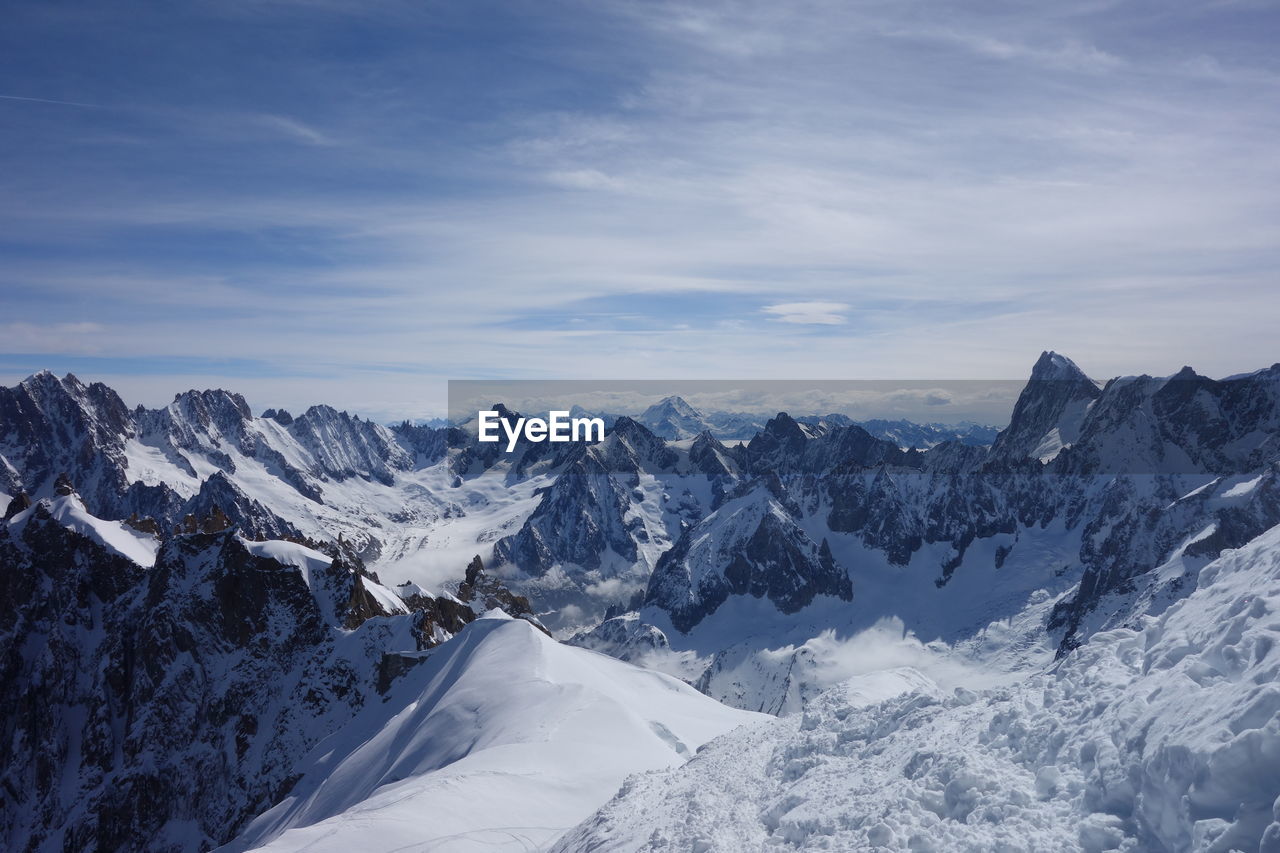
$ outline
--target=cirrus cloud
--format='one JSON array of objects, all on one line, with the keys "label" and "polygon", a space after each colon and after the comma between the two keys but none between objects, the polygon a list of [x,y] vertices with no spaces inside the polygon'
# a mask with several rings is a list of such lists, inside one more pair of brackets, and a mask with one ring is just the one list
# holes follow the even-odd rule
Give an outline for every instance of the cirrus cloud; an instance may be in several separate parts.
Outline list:
[{"label": "cirrus cloud", "polygon": [[796,324],[829,325],[842,325],[848,321],[844,315],[850,308],[845,303],[811,301],[813,302],[802,302],[782,303],[766,306],[761,311],[775,316],[771,318],[781,322]]}]

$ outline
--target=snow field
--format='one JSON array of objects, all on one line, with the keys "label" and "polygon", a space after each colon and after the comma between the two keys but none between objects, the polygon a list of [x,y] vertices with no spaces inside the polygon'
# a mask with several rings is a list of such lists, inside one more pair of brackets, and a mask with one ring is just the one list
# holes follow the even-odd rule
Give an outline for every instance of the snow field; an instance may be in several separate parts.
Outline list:
[{"label": "snow field", "polygon": [[675,679],[592,652],[556,643],[524,622],[494,612],[472,624],[451,641],[424,656],[424,662],[396,683],[386,702],[366,708],[352,723],[319,744],[298,766],[303,776],[286,800],[257,818],[228,850],[387,851],[401,849],[453,851],[544,849],[609,798],[630,773],[683,764],[702,743],[739,725],[764,719],[758,715],[726,708]]},{"label": "snow field", "polygon": [[616,798],[558,842],[557,851],[767,850],[1056,851],[1280,851],[1280,532],[1279,528],[1205,566],[1194,594],[1138,627],[1102,633],[1053,668],[1013,686],[977,692],[961,687],[947,693],[912,676],[893,675],[908,692],[874,705],[861,704],[895,689],[884,672],[870,685],[853,682],[826,691],[798,715],[738,730],[714,741],[685,767],[631,778]]}]

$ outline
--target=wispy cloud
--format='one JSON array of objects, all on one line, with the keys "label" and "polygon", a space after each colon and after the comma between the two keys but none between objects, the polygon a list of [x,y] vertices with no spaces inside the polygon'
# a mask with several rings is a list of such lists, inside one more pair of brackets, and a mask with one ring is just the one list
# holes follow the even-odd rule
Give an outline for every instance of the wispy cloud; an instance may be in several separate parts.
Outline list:
[{"label": "wispy cloud", "polygon": [[47,323],[11,322],[0,325],[0,341],[4,342],[5,352],[20,352],[51,354],[78,354],[98,352],[101,348],[101,337],[106,328],[97,322],[61,322]]},{"label": "wispy cloud", "polygon": [[[1265,36],[1277,13],[1258,7],[1171,5],[1149,26],[1149,12],[1126,2],[1049,4],[1005,14],[999,8],[805,0],[795,5],[746,2],[552,3],[495,17],[467,3],[440,3],[428,15],[399,4],[367,4],[316,15],[308,4],[260,4],[252,28],[225,12],[177,7],[148,31],[97,11],[98,36],[89,39],[76,17],[20,3],[6,27],[15,49],[0,52],[0,69],[14,93],[76,93],[70,102],[129,103],[127,110],[23,109],[0,180],[0,314],[12,325],[0,351],[60,355],[97,350],[128,359],[235,358],[308,378],[283,385],[228,370],[227,383],[258,390],[263,404],[420,405],[451,376],[635,376],[1018,377],[1045,347],[1066,350],[1096,373],[1169,372],[1187,362],[1211,373],[1231,373],[1274,361],[1274,270],[1280,259],[1279,120],[1267,106],[1280,63]],[[175,389],[134,369],[123,380],[162,403]],[[100,324],[76,335],[57,325]]]},{"label": "wispy cloud", "polygon": [[849,309],[849,305],[832,302],[793,302],[765,306],[762,311],[779,321],[786,323],[816,325],[840,325],[847,322],[845,314]]},{"label": "wispy cloud", "polygon": [[0,94],[0,99],[12,101],[79,107],[94,109],[99,109],[103,108],[101,105],[72,101],[33,97],[20,96],[9,94]]},{"label": "wispy cloud", "polygon": [[258,123],[268,129],[276,131],[289,138],[297,140],[310,145],[325,146],[331,146],[338,143],[330,136],[302,122],[287,116],[270,114],[262,114],[253,117]]}]

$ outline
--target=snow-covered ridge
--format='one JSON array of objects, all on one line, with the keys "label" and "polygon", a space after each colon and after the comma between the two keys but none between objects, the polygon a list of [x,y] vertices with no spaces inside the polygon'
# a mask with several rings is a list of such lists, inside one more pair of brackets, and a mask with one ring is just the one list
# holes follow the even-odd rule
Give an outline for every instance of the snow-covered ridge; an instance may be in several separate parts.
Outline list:
[{"label": "snow-covered ridge", "polygon": [[91,837],[93,849],[199,851],[227,840],[232,830],[284,795],[299,759],[320,739],[339,730],[362,708],[382,704],[390,688],[419,662],[423,651],[447,642],[475,618],[473,606],[506,606],[527,619],[528,611],[477,563],[458,595],[435,597],[406,587],[406,601],[375,581],[341,542],[332,556],[293,542],[249,540],[228,528],[138,541],[131,526],[90,516],[73,492],[7,513],[0,530],[0,633],[0,729],[9,753],[0,768],[0,846],[7,850],[59,850]]},{"label": "snow-covered ridge", "polygon": [[[1037,363],[1010,425],[991,449],[949,441],[924,451],[905,449],[837,419],[772,417],[748,444],[727,447],[705,431],[687,442],[664,442],[632,418],[617,418],[604,443],[554,454],[544,445],[524,447],[511,461],[486,453],[459,430],[411,427],[389,430],[319,405],[296,418],[282,411],[254,419],[244,398],[226,391],[186,392],[163,410],[129,412],[108,388],[42,373],[0,394],[0,416],[13,422],[1,450],[7,471],[40,496],[61,464],[76,465],[74,480],[91,512],[101,517],[153,516],[164,533],[187,515],[225,512],[249,538],[330,540],[340,534],[386,578],[440,589],[477,551],[538,602],[548,623],[565,630],[588,626],[610,607],[632,604],[665,554],[672,554],[685,529],[711,523],[725,497],[762,479],[779,478],[778,500],[809,542],[839,551],[840,538],[855,539],[904,567],[929,550],[941,584],[973,569],[972,544],[984,541],[1002,549],[990,559],[1018,570],[1028,527],[1058,518],[1089,529],[1077,561],[1091,574],[1082,594],[1055,623],[1075,632],[1084,607],[1166,558],[1173,538],[1196,531],[1143,531],[1144,549],[1110,539],[1097,513],[1123,514],[1147,528],[1153,507],[1198,484],[1198,475],[1257,473],[1277,456],[1280,401],[1275,370],[1217,383],[1185,370],[1169,377],[1113,381],[1102,391],[1065,357],[1046,352]],[[1142,476],[1180,475],[1158,496],[1098,497],[1101,483],[1136,471]],[[673,398],[661,410],[685,418],[694,410]],[[1241,543],[1239,525],[1216,523],[1222,537]],[[856,570],[836,556],[836,564],[857,588]],[[1202,530],[1215,519],[1191,520]]]},{"label": "snow-covered ridge", "polygon": [[155,536],[133,528],[121,522],[104,520],[91,515],[86,509],[79,495],[73,493],[43,500],[15,515],[8,523],[13,528],[12,535],[18,536],[29,518],[41,507],[56,521],[69,529],[98,543],[112,552],[127,558],[142,567],[149,567],[153,565],[161,543]]},{"label": "snow-covered ridge", "polygon": [[469,851],[542,849],[608,799],[631,773],[683,764],[706,740],[762,716],[725,708],[677,680],[587,651],[558,644],[524,622],[493,614],[469,625],[458,637],[433,652],[396,684],[385,703],[370,708],[314,749],[298,766],[303,776],[284,801],[255,820],[226,850],[389,851],[407,849]]}]

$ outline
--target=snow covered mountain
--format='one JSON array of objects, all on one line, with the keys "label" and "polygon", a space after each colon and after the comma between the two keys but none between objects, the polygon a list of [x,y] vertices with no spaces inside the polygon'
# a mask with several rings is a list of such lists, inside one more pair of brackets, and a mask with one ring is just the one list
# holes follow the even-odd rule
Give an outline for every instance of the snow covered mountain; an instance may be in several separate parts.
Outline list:
[{"label": "snow covered mountain", "polygon": [[293,542],[247,542],[232,531],[174,536],[162,544],[149,535],[89,515],[74,492],[16,511],[0,529],[0,560],[4,573],[0,654],[6,662],[0,680],[0,731],[8,751],[3,784],[7,794],[0,834],[9,850],[137,847],[187,849],[206,847],[287,788],[291,757],[339,725],[376,693],[385,650],[433,645],[472,617],[460,603],[439,622],[415,613],[344,554],[327,555]]},{"label": "snow covered mountain", "polygon": [[[262,533],[276,534],[301,528],[306,535],[331,533],[326,522],[351,518],[344,486],[355,481],[372,486],[391,486],[396,473],[411,470],[416,462],[410,447],[388,428],[318,405],[295,417],[273,410],[270,417],[254,418],[243,396],[220,390],[182,393],[162,410],[128,409],[115,392],[98,382],[85,386],[73,374],[61,379],[42,371],[12,388],[0,388],[0,422],[5,428],[0,447],[0,489],[11,495],[24,491],[38,498],[51,494],[58,474],[66,474],[78,487],[91,511],[104,518],[151,517],[165,530],[216,501],[235,521]],[[378,540],[349,523],[355,540],[377,551]],[[331,503],[343,508],[337,513],[324,512]],[[206,488],[215,490],[215,495],[199,495]]]},{"label": "snow covered mountain", "polygon": [[728,497],[708,519],[686,530],[677,543],[658,560],[649,584],[645,602],[666,611],[676,629],[687,631],[734,595],[768,599],[783,613],[795,613],[813,601],[816,595],[832,595],[848,601],[851,596],[849,575],[835,564],[825,539],[816,545],[798,525],[792,512],[781,504],[786,497],[765,483]]},{"label": "snow covered mountain", "polygon": [[[604,625],[574,640],[588,647],[625,652],[642,639],[671,672],[701,669],[698,686],[717,697],[751,709],[780,709],[826,685],[842,667],[794,666],[796,649],[813,655],[809,641],[827,629],[856,634],[892,617],[923,640],[983,646],[984,654],[1030,665],[1063,655],[1100,630],[1127,625],[1188,593],[1188,575],[1226,547],[1240,547],[1280,521],[1277,480],[1275,369],[1217,382],[1184,371],[1166,379],[1115,380],[1100,390],[1063,357],[1046,352],[1018,402],[1010,428],[990,450],[950,442],[924,451],[903,451],[854,425],[820,432],[780,414],[744,449],[729,451],[737,473],[723,476],[709,512],[691,525],[657,563],[638,615]],[[788,545],[795,530],[849,581],[848,593],[820,588],[798,609],[776,590],[804,576]],[[769,495],[774,529],[753,539],[733,496],[751,492]],[[1042,460],[1037,454],[1049,434],[1075,439]],[[767,566],[767,580],[744,584],[745,566]]]},{"label": "snow covered mountain", "polygon": [[[130,409],[107,387],[41,373],[0,392],[0,610],[0,733],[12,756],[1,769],[0,846],[15,850],[343,846],[637,849],[629,808],[652,817],[652,849],[752,849],[771,844],[989,849],[1030,837],[1045,849],[1223,849],[1268,838],[1272,778],[1222,745],[1272,750],[1270,614],[1280,508],[1280,366],[1216,381],[1193,372],[1093,382],[1066,357],[1045,352],[996,440],[908,441],[902,427],[779,412],[734,444],[716,437],[715,421],[672,399],[659,415],[681,438],[666,440],[640,418],[612,418],[604,440],[587,446],[523,442],[509,455],[456,426],[380,426],[323,406],[253,416],[244,398],[223,390],[183,393],[162,410]],[[1177,718],[1177,703],[1201,695],[1211,724]],[[700,743],[747,720],[753,723],[675,771]],[[1160,648],[1171,663],[1136,667],[1139,651]],[[859,789],[843,761],[872,769]],[[474,619],[496,606],[521,621]],[[1246,613],[1239,637],[1215,631]],[[1005,835],[977,820],[1007,814]],[[673,790],[697,805],[669,807]],[[955,734],[988,731],[973,744]]]},{"label": "snow covered mountain", "polygon": [[683,440],[693,438],[699,434],[712,428],[712,424],[684,400],[678,396],[669,396],[649,407],[635,419],[654,434],[666,440]]},{"label": "snow covered mountain", "polygon": [[674,678],[649,672],[592,652],[559,644],[527,625],[498,612],[472,623],[454,640],[422,656],[421,663],[394,685],[384,702],[369,706],[346,726],[318,744],[298,766],[301,777],[283,801],[256,819],[226,850],[349,851],[543,849],[605,802],[630,774],[682,764],[705,742],[738,726],[765,718],[718,704]]},{"label": "snow covered mountain", "polygon": [[1056,667],[1007,688],[944,690],[914,668],[896,668],[847,680],[808,703],[803,713],[737,731],[715,741],[685,765],[636,777],[610,802],[554,845],[554,851],[727,850],[833,850],[989,851],[994,850],[1272,851],[1280,848],[1280,651],[1275,614],[1280,611],[1280,532],[1279,528],[1203,566],[1188,597],[1136,626],[1099,634]]},{"label": "snow covered mountain", "polygon": [[899,419],[895,420],[872,419],[854,422],[875,437],[889,441],[904,449],[911,448],[925,450],[945,442],[954,441],[966,446],[987,447],[994,442],[1000,431],[997,427],[969,422],[961,422],[956,424],[920,423]]},{"label": "snow covered mountain", "polygon": [[1093,403],[1102,395],[1095,384],[1069,359],[1057,353],[1044,352],[1034,365],[1029,382],[1015,405],[1009,426],[996,437],[992,447],[992,455],[996,458],[1014,461],[1029,458],[1047,462],[1078,439],[1084,421]]},{"label": "snow covered mountain", "polygon": [[0,818],[0,839],[7,850],[102,849],[201,850],[226,840],[246,820],[280,799],[296,783],[296,763],[315,743],[341,729],[366,705],[385,706],[390,685],[419,662],[420,652],[441,645],[475,619],[478,610],[502,603],[532,632],[541,631],[524,603],[473,566],[457,596],[401,587],[399,594],[380,584],[342,543],[327,554],[293,541],[248,541],[232,528],[175,535],[161,542],[148,532],[91,516],[74,490],[54,498],[12,507],[0,529],[0,609],[0,735],[8,749],[0,780],[6,795]]}]

